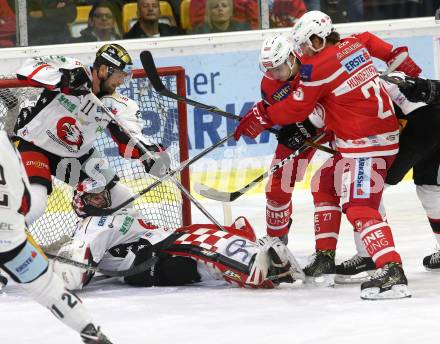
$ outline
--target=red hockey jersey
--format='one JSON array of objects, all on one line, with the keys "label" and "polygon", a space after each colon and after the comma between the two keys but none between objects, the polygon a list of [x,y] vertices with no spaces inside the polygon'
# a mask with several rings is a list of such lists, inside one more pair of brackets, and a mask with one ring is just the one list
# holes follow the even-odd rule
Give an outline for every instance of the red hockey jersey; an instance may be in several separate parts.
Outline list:
[{"label": "red hockey jersey", "polygon": [[336,146],[343,156],[350,157],[364,157],[383,156],[396,154],[398,150],[398,124],[394,111],[391,99],[381,85],[377,71],[374,66],[370,54],[387,62],[392,46],[369,33],[365,33],[343,39],[338,44],[326,48],[314,56],[305,58],[301,67],[301,80],[298,86],[288,98],[271,106],[267,110],[269,115],[275,124],[283,125],[304,120],[311,113],[317,102],[321,104],[325,110],[324,117],[325,123],[328,129],[334,132],[336,139]]}]

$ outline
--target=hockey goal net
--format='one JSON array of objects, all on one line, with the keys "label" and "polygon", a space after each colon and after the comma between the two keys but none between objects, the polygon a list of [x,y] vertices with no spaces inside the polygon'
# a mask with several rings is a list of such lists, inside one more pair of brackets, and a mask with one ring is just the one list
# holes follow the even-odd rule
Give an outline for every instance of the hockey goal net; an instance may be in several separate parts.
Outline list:
[{"label": "hockey goal net", "polygon": [[[129,85],[125,85],[119,88],[119,93],[136,101],[143,117],[147,124],[143,132],[152,142],[160,143],[165,147],[170,156],[172,169],[178,167],[180,163],[188,159],[188,142],[186,104],[162,96],[155,92],[143,70],[135,70]],[[73,193],[73,188],[53,177],[54,190],[49,198],[47,207],[43,216],[34,223],[29,229],[35,240],[42,246],[51,247],[51,251],[72,234],[79,219],[73,210],[71,204]],[[191,223],[190,202],[180,191],[172,181],[168,180],[135,201],[135,207],[141,212],[148,222],[174,229]],[[128,160],[119,156],[117,147],[106,130],[99,134],[94,147],[104,156],[120,178],[121,182],[126,185],[135,193],[145,188],[156,180],[153,176],[145,173],[143,165],[137,160]],[[21,108],[33,105],[41,92],[39,88],[22,87],[22,83],[18,79],[4,78],[0,81],[0,128],[12,133],[13,127],[17,116]],[[185,78],[184,69],[180,67],[167,67],[157,69],[164,83],[170,90],[185,97]],[[176,178],[189,191],[189,173],[186,169]]]}]

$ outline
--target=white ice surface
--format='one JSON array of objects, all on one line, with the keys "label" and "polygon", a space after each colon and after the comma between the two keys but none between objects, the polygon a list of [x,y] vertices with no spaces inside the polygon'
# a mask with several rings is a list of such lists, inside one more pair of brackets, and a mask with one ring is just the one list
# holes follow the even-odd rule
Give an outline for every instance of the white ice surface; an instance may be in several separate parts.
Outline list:
[{"label": "white ice surface", "polygon": [[[402,256],[413,297],[409,299],[386,301],[362,301],[359,297],[359,285],[337,286],[333,289],[306,287],[299,285],[284,285],[276,290],[248,290],[219,285],[166,288],[132,288],[114,281],[102,281],[79,294],[107,335],[115,344],[150,343],[192,344],[197,343],[223,344],[240,343],[323,343],[327,344],[396,343],[436,343],[439,337],[440,305],[440,274],[426,272],[422,266],[422,257],[433,252],[436,244],[423,210],[416,197],[414,186],[408,182],[387,190],[385,197],[389,220],[395,236],[396,246]],[[78,334],[67,328],[47,311],[27,297],[18,285],[11,283],[0,295],[0,343],[16,344],[31,343],[45,344],[80,343]],[[305,265],[314,248],[313,231],[313,209],[310,194],[306,191],[299,191],[294,194],[295,217],[289,245],[301,264]],[[258,234],[264,234],[264,198],[259,196],[243,197],[232,204],[234,216],[245,215],[251,220]],[[345,219],[341,231],[337,254],[338,261],[348,258],[354,253],[353,232]],[[220,218],[220,205],[214,202],[203,203]],[[201,215],[195,214],[194,221],[205,221]]]}]

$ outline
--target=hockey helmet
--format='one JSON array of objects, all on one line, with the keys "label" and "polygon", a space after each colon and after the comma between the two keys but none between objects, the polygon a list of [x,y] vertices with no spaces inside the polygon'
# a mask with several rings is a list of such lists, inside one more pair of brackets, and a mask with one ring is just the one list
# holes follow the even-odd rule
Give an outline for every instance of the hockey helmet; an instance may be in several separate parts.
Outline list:
[{"label": "hockey helmet", "polygon": [[94,67],[97,68],[102,65],[105,65],[109,67],[109,75],[113,74],[115,70],[119,70],[126,74],[126,76],[131,78],[132,73],[133,63],[131,58],[129,54],[125,48],[118,44],[104,44],[98,51],[95,58]]},{"label": "hockey helmet", "polygon": [[[322,50],[325,44],[327,36],[334,31],[334,29],[331,18],[326,14],[320,11],[309,11],[304,14],[296,23],[293,27],[292,32],[292,39],[295,51],[301,56],[304,54],[304,48],[308,47],[316,52]],[[319,49],[314,48],[310,39],[313,34],[323,39],[323,46]]]},{"label": "hockey helmet", "polygon": [[[55,259],[53,266],[53,271],[65,282],[66,289],[71,290],[76,290],[80,289],[89,283],[95,272],[89,270],[56,260]],[[93,262],[93,258],[88,244],[81,240],[71,240],[63,245],[58,252],[58,256],[88,265],[97,265]]]},{"label": "hockey helmet", "polygon": [[99,180],[95,180],[91,178],[87,178],[78,184],[73,196],[72,205],[74,210],[79,217],[96,216],[100,216],[100,209],[111,207],[111,195],[109,190],[109,186],[105,184],[105,182]]},{"label": "hockey helmet", "polygon": [[282,35],[275,35],[264,40],[260,52],[260,69],[264,74],[267,77],[271,79],[279,79],[275,73],[282,64],[287,64],[291,71],[293,68],[293,64],[289,56],[295,56],[291,40],[286,37]]}]

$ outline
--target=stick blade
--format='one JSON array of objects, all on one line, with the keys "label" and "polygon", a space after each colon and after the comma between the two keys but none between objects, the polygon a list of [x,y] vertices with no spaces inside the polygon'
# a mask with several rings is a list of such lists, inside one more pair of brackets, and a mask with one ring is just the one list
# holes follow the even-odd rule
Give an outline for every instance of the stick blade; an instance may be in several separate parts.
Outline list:
[{"label": "stick blade", "polygon": [[152,85],[156,91],[160,93],[161,92],[165,89],[165,87],[160,78],[157,71],[153,57],[150,51],[145,50],[141,52],[140,57],[141,62],[144,70],[146,73]]},{"label": "stick blade", "polygon": [[233,195],[234,193],[223,192],[210,187],[205,185],[201,183],[194,183],[193,188],[194,186],[194,189],[198,194],[210,199],[223,202],[231,202],[235,199],[233,199]]}]

